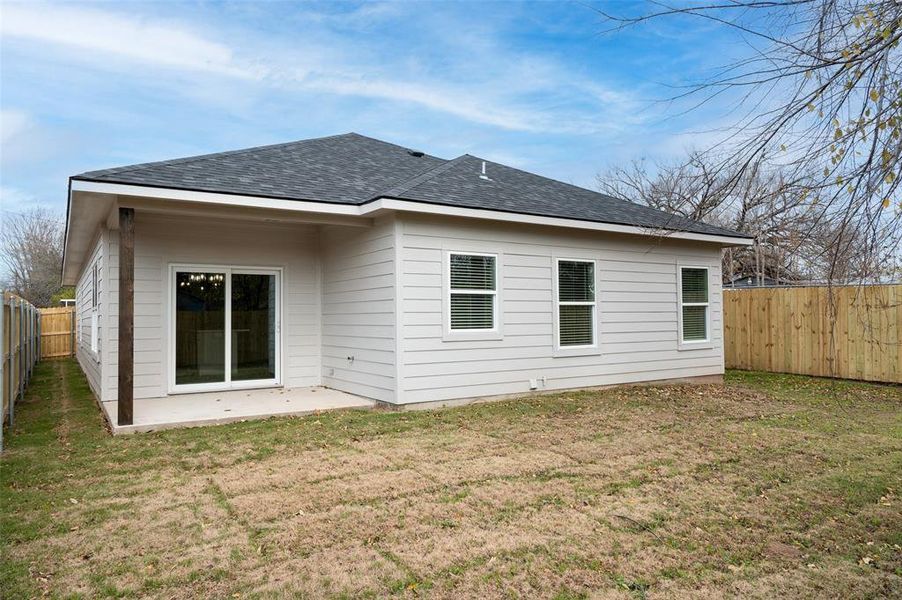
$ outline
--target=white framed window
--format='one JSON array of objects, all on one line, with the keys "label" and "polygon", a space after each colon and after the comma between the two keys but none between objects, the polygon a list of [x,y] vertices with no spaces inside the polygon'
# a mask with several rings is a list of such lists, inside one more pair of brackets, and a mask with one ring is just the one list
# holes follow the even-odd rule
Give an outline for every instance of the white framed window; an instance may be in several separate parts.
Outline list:
[{"label": "white framed window", "polygon": [[96,355],[99,353],[99,281],[100,277],[99,270],[99,264],[95,261],[92,267],[91,278],[91,294],[90,317],[90,351]]},{"label": "white framed window", "polygon": [[90,351],[96,354],[98,351],[99,330],[98,332],[99,323],[98,312],[96,308],[91,309],[90,332],[91,332],[90,339]]},{"label": "white framed window", "polygon": [[681,347],[696,347],[710,344],[710,309],[709,268],[700,266],[686,266],[680,265],[678,269],[679,319],[679,338]]},{"label": "white framed window", "polygon": [[559,258],[555,260],[555,291],[556,347],[557,351],[577,350],[592,350],[598,348],[596,278],[595,260]]},{"label": "white framed window", "polygon": [[91,305],[92,309],[96,309],[98,304],[98,264],[95,262],[92,269],[92,294]]},{"label": "white framed window", "polygon": [[497,255],[491,254],[455,252],[448,252],[448,320],[447,327],[450,332],[490,332],[497,331],[498,296]]}]

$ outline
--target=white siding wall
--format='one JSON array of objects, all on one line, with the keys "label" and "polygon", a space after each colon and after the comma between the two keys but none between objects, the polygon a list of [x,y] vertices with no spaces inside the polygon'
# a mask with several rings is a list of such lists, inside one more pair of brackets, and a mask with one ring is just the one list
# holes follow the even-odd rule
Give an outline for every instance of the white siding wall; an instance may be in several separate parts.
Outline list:
[{"label": "white siding wall", "polygon": [[395,268],[394,223],[390,220],[380,220],[371,228],[362,229],[335,227],[325,227],[322,232],[323,280],[323,315],[322,320],[323,358],[323,383],[329,387],[389,402],[395,399]]},{"label": "white siding wall", "polygon": [[[502,225],[473,220],[404,216],[401,257],[402,361],[401,403],[410,403],[527,392],[530,378],[547,378],[546,389],[562,389],[723,373],[721,318],[720,248],[713,245],[520,225]],[[442,309],[444,252],[450,250],[500,253],[499,278],[502,288],[503,340],[443,341]],[[596,259],[598,289],[600,355],[553,357],[553,256]],[[681,262],[710,268],[710,311],[713,348],[678,350],[677,264]]]},{"label": "white siding wall", "polygon": [[[136,211],[135,254],[134,381],[136,398],[159,397],[168,393],[169,311],[169,264],[176,263],[269,267],[282,267],[282,381],[286,388],[321,384],[320,329],[320,290],[318,264],[318,232],[314,226],[265,223],[244,223],[226,220],[164,217]],[[106,344],[110,351],[105,361],[104,400],[113,400],[117,397],[118,275],[118,231],[110,231],[110,290]]]},{"label": "white siding wall", "polygon": [[[547,381],[540,389],[562,389],[723,373],[721,318],[720,248],[715,245],[523,225],[503,225],[484,221],[408,215],[378,220],[372,228],[324,227],[165,217],[138,212],[136,222],[135,307],[135,397],[161,397],[168,393],[169,310],[169,264],[182,263],[282,267],[282,382],[288,387],[320,384],[388,402],[412,403],[528,392],[530,378]],[[76,287],[79,325],[78,359],[93,389],[105,402],[117,396],[118,231],[102,231]],[[443,259],[448,250],[498,253],[502,339],[443,340]],[[594,258],[597,272],[600,354],[585,356],[554,356],[553,257]],[[710,267],[711,347],[681,351],[678,347],[678,264]],[[99,263],[100,356],[90,353],[91,268]]]},{"label": "white siding wall", "polygon": [[[84,372],[91,388],[97,398],[101,398],[102,386],[102,360],[105,350],[103,339],[103,317],[107,311],[104,295],[107,287],[105,245],[107,231],[99,231],[93,249],[86,262],[76,285],[76,298],[75,307],[77,323],[76,357]],[[96,264],[98,268],[97,281],[98,345],[96,353],[91,351],[91,326],[94,277],[93,272]]]}]

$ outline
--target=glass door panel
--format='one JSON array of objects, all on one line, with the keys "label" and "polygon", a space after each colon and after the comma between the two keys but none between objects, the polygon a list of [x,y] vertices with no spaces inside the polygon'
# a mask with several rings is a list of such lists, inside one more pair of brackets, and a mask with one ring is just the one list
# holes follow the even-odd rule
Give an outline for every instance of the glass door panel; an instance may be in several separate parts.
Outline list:
[{"label": "glass door panel", "polygon": [[271,380],[276,379],[276,276],[272,274],[244,273],[232,273],[231,280],[231,356],[230,364],[232,381]]},{"label": "glass door panel", "polygon": [[226,272],[175,272],[175,385],[218,383],[226,382],[225,364],[226,350]]}]

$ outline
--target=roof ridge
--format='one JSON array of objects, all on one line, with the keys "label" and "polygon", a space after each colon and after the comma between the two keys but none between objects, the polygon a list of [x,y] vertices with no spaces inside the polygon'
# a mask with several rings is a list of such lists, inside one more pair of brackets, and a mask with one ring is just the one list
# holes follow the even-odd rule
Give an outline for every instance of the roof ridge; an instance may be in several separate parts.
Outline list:
[{"label": "roof ridge", "polygon": [[[403,150],[408,153],[416,150],[409,146],[402,146],[402,145],[354,132],[350,132],[344,135],[354,136],[372,141],[377,142],[383,145],[390,146]],[[423,156],[445,161],[449,160],[424,152],[423,151]],[[319,139],[325,139],[324,137]]]},{"label": "roof ridge", "polygon": [[413,177],[393,186],[374,196],[369,201],[385,196],[398,196],[444,172],[460,162],[467,154],[445,161],[444,163],[428,169]]},{"label": "roof ridge", "polygon": [[85,172],[75,176],[77,178],[89,175],[106,174],[114,174],[133,172],[164,165],[177,165],[190,163],[198,160],[245,154],[250,152],[278,148],[303,143],[316,142],[348,136],[368,137],[352,132],[314,138],[296,140],[271,144],[266,144],[235,150],[224,151],[164,160],[122,166]]}]

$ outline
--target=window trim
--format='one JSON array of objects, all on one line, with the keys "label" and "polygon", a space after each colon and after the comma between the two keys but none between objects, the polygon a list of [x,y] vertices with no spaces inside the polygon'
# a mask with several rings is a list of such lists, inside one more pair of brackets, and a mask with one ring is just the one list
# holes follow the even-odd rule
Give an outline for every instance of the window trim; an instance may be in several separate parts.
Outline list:
[{"label": "window trim", "polygon": [[[599,284],[598,261],[593,258],[562,256],[553,256],[554,265],[552,270],[553,340],[553,356],[556,357],[600,355],[599,306]],[[582,301],[560,301],[559,267],[561,262],[591,263],[593,267],[594,301],[590,302]],[[593,306],[592,315],[592,329],[593,343],[589,345],[569,346],[562,346],[560,342],[560,305],[585,305]]]},{"label": "window trim", "polygon": [[[483,250],[445,249],[443,253],[443,284],[442,288],[443,322],[443,341],[463,341],[496,340],[503,339],[502,296],[503,281],[502,268],[502,252],[488,252]],[[494,257],[495,290],[451,289],[451,255]],[[493,329],[451,329],[451,298],[452,294],[483,295],[489,295],[493,297]]]},{"label": "window trim", "polygon": [[[702,265],[677,263],[677,320],[678,326],[677,337],[679,350],[704,349],[713,347],[713,341],[711,335],[711,267]],[[682,279],[683,271],[687,269],[705,270],[707,285],[707,302],[700,303],[696,302],[683,303]],[[702,340],[685,340],[683,332],[683,306],[705,306],[705,327],[706,337]]]}]

